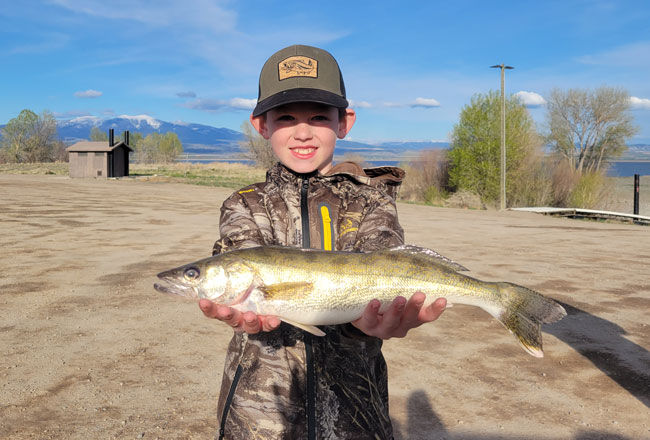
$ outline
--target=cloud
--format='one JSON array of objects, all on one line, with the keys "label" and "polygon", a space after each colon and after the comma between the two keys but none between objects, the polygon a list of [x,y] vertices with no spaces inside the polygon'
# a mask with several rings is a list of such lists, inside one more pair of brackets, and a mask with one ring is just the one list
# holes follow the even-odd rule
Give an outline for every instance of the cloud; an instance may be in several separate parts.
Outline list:
[{"label": "cloud", "polygon": [[412,108],[431,108],[440,107],[440,103],[436,100],[432,98],[425,98],[419,97],[415,99],[415,101],[408,105]]},{"label": "cloud", "polygon": [[642,41],[617,47],[613,49],[594,54],[590,54],[582,56],[577,59],[582,64],[607,66],[614,67],[646,67],[650,66],[650,41]]},{"label": "cloud", "polygon": [[257,99],[233,98],[229,100],[224,100],[200,98],[195,100],[184,103],[183,106],[191,109],[204,111],[212,113],[215,112],[231,110],[250,110],[254,108],[257,102]]},{"label": "cloud", "polygon": [[640,98],[632,96],[629,99],[632,109],[637,109],[650,110],[650,99],[646,98]]},{"label": "cloud", "polygon": [[215,2],[211,0],[194,0],[190,2],[179,2],[175,0],[159,0],[155,2],[148,0],[115,0],[108,2],[104,0],[51,0],[52,3],[76,13],[99,17],[105,19],[130,20],[157,27],[175,26],[182,24],[190,28],[196,28],[212,30],[216,33],[233,30],[235,26],[237,17],[236,13],[221,7]]},{"label": "cloud", "polygon": [[536,108],[546,105],[546,100],[542,96],[534,92],[522,91],[517,92],[513,95],[518,98],[523,105],[530,108]]},{"label": "cloud", "polygon": [[257,104],[257,99],[236,98],[232,98],[232,99],[228,101],[230,107],[237,109],[245,109],[250,110],[254,109]]},{"label": "cloud", "polygon": [[74,93],[74,96],[78,98],[87,99],[92,99],[97,98],[103,95],[103,92],[90,89],[89,90],[83,91],[79,91]]},{"label": "cloud", "polygon": [[348,100],[350,108],[371,108],[372,106],[369,102],[365,101],[362,101]]},{"label": "cloud", "polygon": [[383,105],[384,107],[395,108],[399,108],[404,106],[403,104],[394,102],[384,102]]},{"label": "cloud", "polygon": [[52,113],[55,118],[63,119],[81,117],[86,117],[91,116],[91,112],[84,110],[67,110],[69,111],[59,112],[54,112]]},{"label": "cloud", "polygon": [[186,92],[179,92],[175,95],[181,98],[196,98],[196,93],[192,91],[188,91]]}]

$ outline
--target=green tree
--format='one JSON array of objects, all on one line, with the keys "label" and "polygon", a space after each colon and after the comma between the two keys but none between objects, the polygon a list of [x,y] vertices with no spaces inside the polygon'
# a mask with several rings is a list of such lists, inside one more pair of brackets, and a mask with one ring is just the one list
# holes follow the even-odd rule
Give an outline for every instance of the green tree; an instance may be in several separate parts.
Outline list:
[{"label": "green tree", "polygon": [[90,134],[90,141],[105,142],[109,141],[108,140],[108,136],[106,132],[102,131],[97,127],[92,127]]},{"label": "green tree", "polygon": [[2,130],[2,137],[0,141],[0,158],[7,162],[42,162],[54,160],[54,152],[57,141],[56,121],[51,113],[45,110],[40,116],[28,109],[23,109],[17,117],[10,120]]},{"label": "green tree", "polygon": [[[458,190],[467,190],[479,195],[485,204],[495,204],[499,198],[500,188],[501,99],[499,91],[491,91],[486,94],[478,94],[471,98],[471,102],[462,109],[459,123],[454,126],[451,145],[448,155],[450,163],[449,168],[450,186]],[[531,183],[528,179],[532,169],[540,166],[540,156],[541,140],[535,129],[534,123],[524,105],[514,95],[506,98],[506,198],[510,207],[515,203],[525,203],[528,198],[525,194],[531,191]]]},{"label": "green tree", "polygon": [[258,166],[267,169],[271,168],[277,161],[270,145],[270,142],[262,137],[252,126],[248,120],[246,120],[240,125],[245,139],[239,142],[240,147],[244,152],[246,158],[252,161]]},{"label": "green tree", "polygon": [[141,141],[136,139],[135,149],[136,153],[136,160],[141,163],[169,163],[175,161],[183,151],[182,144],[176,133],[170,132],[163,134],[154,132],[147,136]]},{"label": "green tree", "polygon": [[626,149],[626,139],[634,135],[638,129],[632,123],[632,117],[628,112],[630,105],[628,92],[623,89],[603,86],[595,90],[573,89],[566,91],[555,89],[550,94],[547,105],[547,122],[549,130],[548,140],[558,154],[563,158],[580,174],[598,172],[607,161],[621,155]]},{"label": "green tree", "polygon": [[161,137],[160,142],[158,148],[158,158],[157,162],[168,163],[174,162],[179,156],[183,151],[182,144],[176,133],[171,132],[167,132]]}]

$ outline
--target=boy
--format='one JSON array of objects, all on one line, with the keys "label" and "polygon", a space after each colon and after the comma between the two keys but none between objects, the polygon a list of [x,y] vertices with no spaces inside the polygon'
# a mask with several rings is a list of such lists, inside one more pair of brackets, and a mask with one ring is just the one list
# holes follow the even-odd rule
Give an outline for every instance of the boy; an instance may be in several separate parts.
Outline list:
[{"label": "boy", "polygon": [[[251,116],[251,124],[270,144],[279,162],[267,172],[266,182],[252,185],[234,193],[223,203],[220,221],[220,239],[215,243],[214,254],[236,249],[264,245],[279,245],[341,251],[371,251],[403,244],[403,231],[397,220],[395,197],[404,173],[397,168],[387,167],[364,170],[354,163],[332,164],[336,140],[344,138],[353,126],[357,116],[348,106],[342,75],[334,58],[327,51],[307,46],[292,46],[281,50],[267,60],[260,75],[258,103]],[[205,315],[228,323],[236,330],[229,346],[218,407],[220,429],[218,438],[237,439],[324,439],[347,438],[389,439],[393,437],[388,408],[387,369],[381,351],[382,339],[405,336],[410,329],[437,318],[444,311],[445,299],[439,299],[423,310],[424,294],[417,292],[408,300],[398,297],[384,314],[378,314],[379,300],[371,301],[360,319],[350,324],[324,327],[325,337],[316,337],[272,317],[240,312],[202,299],[200,306]]]}]

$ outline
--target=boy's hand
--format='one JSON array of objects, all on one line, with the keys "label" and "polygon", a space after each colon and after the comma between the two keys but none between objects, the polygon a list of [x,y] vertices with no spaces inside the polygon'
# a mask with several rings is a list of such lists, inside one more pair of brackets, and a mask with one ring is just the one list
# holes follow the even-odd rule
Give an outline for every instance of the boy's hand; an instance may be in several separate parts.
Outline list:
[{"label": "boy's hand", "polygon": [[438,298],[432,304],[426,308],[422,308],[426,297],[424,293],[420,292],[416,292],[408,301],[403,297],[397,297],[383,314],[378,313],[380,302],[376,299],[370,302],[361,317],[351,323],[356,327],[367,335],[377,337],[381,339],[388,339],[394,337],[400,338],[405,337],[409,330],[425,323],[436,320],[446,308],[446,298]]},{"label": "boy's hand", "polygon": [[249,311],[244,313],[230,307],[216,304],[206,299],[199,300],[199,306],[206,317],[217,319],[226,323],[232,327],[237,332],[245,332],[251,334],[259,333],[261,331],[272,331],[281,325],[281,320],[274,316],[261,316]]}]

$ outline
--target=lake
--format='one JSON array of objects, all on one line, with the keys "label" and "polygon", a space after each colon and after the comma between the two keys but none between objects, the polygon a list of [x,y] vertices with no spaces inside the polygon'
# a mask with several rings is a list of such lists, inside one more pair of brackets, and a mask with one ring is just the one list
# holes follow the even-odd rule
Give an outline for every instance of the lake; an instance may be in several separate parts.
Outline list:
[{"label": "lake", "polygon": [[[635,174],[643,175],[650,175],[650,161],[613,161],[607,175],[613,177],[631,177]],[[215,160],[214,158],[208,159],[200,159],[192,158],[188,160],[179,160],[179,162],[204,163],[217,162],[239,163],[252,164],[252,161],[243,159],[225,159]],[[383,161],[369,161],[370,166],[398,166],[402,161]]]}]

